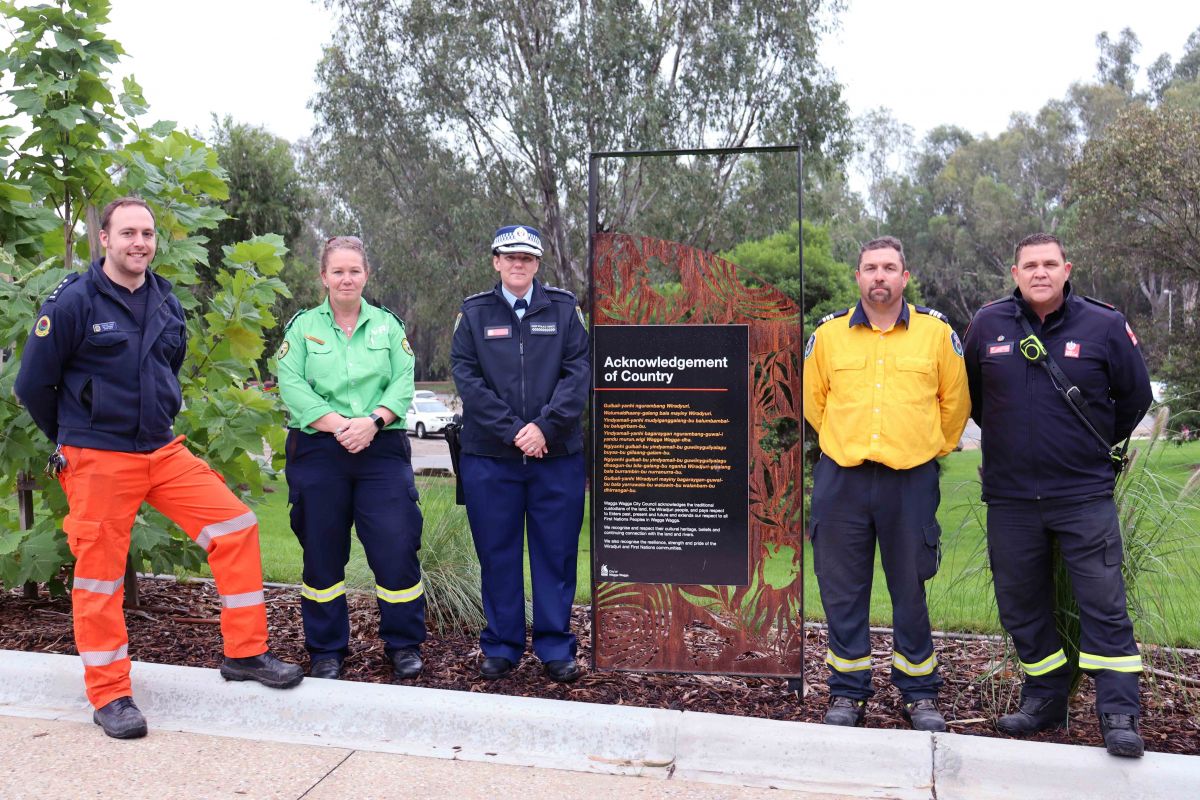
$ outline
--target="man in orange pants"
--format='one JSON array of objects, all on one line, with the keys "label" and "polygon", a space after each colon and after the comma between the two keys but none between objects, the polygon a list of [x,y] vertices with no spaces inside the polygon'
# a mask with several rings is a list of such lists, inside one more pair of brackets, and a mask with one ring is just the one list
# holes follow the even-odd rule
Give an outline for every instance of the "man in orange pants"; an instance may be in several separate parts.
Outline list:
[{"label": "man in orange pants", "polygon": [[256,517],[229,489],[222,478],[185,447],[171,429],[182,402],[178,373],[184,358],[187,335],[182,308],[165,280],[148,269],[156,252],[155,220],[147,203],[129,196],[111,202],[102,212],[100,239],[107,256],[84,273],[70,275],[47,297],[24,351],[15,390],[40,429],[58,446],[50,462],[66,493],[70,510],[62,525],[76,560],[72,596],[76,644],[83,664],[88,699],[95,708],[94,721],[115,739],[145,736],[146,721],[132,700],[127,634],[122,610],[124,575],[133,520],[143,500],[174,521],[206,551],[222,604],[221,619],[225,656],[219,672],[228,680],[252,680],[281,689],[300,683],[303,668],[277,660],[269,651]]}]

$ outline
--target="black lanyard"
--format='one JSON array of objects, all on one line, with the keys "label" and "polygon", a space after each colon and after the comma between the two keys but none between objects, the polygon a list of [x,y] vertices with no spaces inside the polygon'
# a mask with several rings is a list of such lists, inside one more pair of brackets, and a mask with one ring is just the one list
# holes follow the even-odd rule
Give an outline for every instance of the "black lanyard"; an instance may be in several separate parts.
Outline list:
[{"label": "black lanyard", "polygon": [[1120,474],[1128,463],[1127,452],[1130,441],[1128,437],[1121,446],[1109,443],[1105,438],[1094,426],[1086,414],[1086,403],[1080,390],[1066,375],[1050,355],[1047,349],[1033,330],[1029,321],[1023,312],[1018,311],[1018,316],[1026,336],[1019,344],[1022,354],[1028,361],[1041,365],[1051,377],[1052,384],[1078,418],[1101,445],[1111,461],[1115,473]]}]

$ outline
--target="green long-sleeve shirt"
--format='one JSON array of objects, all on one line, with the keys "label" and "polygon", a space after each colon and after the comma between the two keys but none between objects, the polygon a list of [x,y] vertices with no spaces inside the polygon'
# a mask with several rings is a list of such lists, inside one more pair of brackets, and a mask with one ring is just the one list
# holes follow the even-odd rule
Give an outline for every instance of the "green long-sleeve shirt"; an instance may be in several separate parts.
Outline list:
[{"label": "green long-sleeve shirt", "polygon": [[290,413],[291,425],[313,434],[312,422],[333,411],[348,417],[364,417],[382,405],[396,414],[397,419],[386,427],[399,429],[405,427],[405,415],[414,394],[414,358],[401,320],[389,311],[362,301],[356,328],[349,340],[336,323],[328,299],[319,306],[298,314],[289,324],[277,358],[278,382],[282,398]]}]

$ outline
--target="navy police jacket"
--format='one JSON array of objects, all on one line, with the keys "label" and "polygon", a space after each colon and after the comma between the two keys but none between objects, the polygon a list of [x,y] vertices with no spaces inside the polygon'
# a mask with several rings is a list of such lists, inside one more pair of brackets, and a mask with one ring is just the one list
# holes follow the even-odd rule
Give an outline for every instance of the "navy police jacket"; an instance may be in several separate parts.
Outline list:
[{"label": "navy police jacket", "polygon": [[493,457],[520,458],[524,454],[512,443],[517,433],[530,421],[537,425],[546,439],[549,457],[578,453],[583,447],[581,421],[591,383],[588,336],[574,296],[570,292],[541,284],[535,279],[529,308],[520,321],[502,294],[499,283],[490,291],[467,297],[456,320],[451,353],[453,377],[463,404],[463,426],[460,437],[464,453]]},{"label": "navy police jacket", "polygon": [[167,444],[173,439],[172,424],[182,402],[178,373],[186,350],[186,326],[182,307],[171,291],[171,282],[147,271],[148,294],[144,331],[102,268],[102,262],[95,262],[86,273],[71,274],[46,298],[22,356],[15,391],[36,423],[52,442],[96,449],[127,452],[149,452]]},{"label": "navy police jacket", "polygon": [[1064,304],[1042,323],[1018,292],[980,308],[968,329],[964,347],[973,418],[983,431],[983,500],[1032,500],[1099,497],[1112,494],[1115,477],[1107,451],[1068,406],[1043,366],[1024,359],[1018,343],[1026,336],[1018,315],[1024,314],[1056,363],[1082,393],[1090,422],[1107,441],[1115,444],[1129,436],[1153,402],[1148,373],[1136,337],[1122,314],[1107,304],[1074,294],[1066,283]]}]

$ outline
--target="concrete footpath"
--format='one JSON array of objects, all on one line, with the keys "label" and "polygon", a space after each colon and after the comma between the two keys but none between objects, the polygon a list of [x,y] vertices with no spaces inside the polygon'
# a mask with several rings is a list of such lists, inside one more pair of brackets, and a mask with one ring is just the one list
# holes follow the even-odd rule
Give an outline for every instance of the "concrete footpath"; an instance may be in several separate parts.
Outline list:
[{"label": "concrete footpath", "polygon": [[82,691],[82,668],[77,657],[0,650],[0,799],[48,796],[234,798],[512,797],[591,796],[746,798],[794,796],[948,799],[1121,798],[1190,798],[1200,786],[1200,757],[1152,754],[1141,760],[1114,759],[1100,749],[910,731],[848,729],[729,716],[312,679],[289,691],[273,691],[254,684],[225,683],[215,670],[134,663],[134,695],[152,727],[147,740],[124,742],[108,739],[90,722],[91,712]]}]

